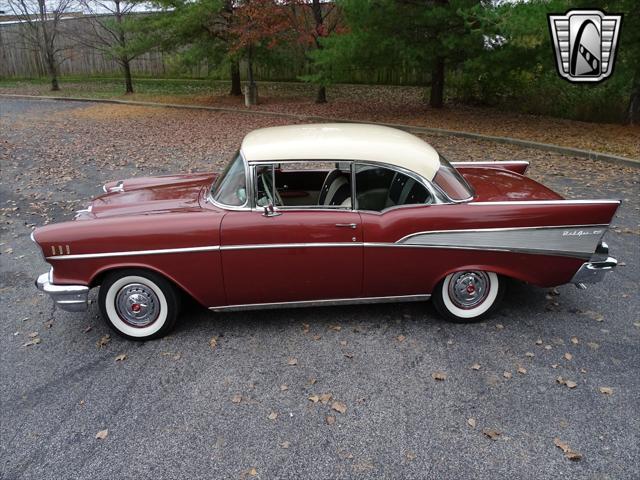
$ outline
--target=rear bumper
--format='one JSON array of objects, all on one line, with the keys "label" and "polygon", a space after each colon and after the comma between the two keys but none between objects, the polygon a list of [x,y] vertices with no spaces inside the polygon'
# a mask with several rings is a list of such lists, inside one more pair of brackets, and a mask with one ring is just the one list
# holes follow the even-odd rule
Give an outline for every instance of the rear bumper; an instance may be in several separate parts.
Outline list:
[{"label": "rear bumper", "polygon": [[606,273],[611,271],[616,267],[618,262],[615,258],[609,256],[609,250],[608,245],[604,242],[600,242],[596,251],[589,262],[584,263],[575,274],[571,281],[573,283],[584,288],[584,284],[592,284],[602,281]]},{"label": "rear bumper", "polygon": [[89,287],[80,285],[58,285],[51,283],[52,271],[39,276],[36,281],[36,285],[38,289],[50,295],[56,306],[63,310],[74,312],[85,311],[87,308]]},{"label": "rear bumper", "polygon": [[592,284],[602,281],[606,273],[611,271],[617,266],[617,260],[612,257],[608,257],[604,260],[592,261],[584,263],[572,278],[571,283],[580,284]]}]

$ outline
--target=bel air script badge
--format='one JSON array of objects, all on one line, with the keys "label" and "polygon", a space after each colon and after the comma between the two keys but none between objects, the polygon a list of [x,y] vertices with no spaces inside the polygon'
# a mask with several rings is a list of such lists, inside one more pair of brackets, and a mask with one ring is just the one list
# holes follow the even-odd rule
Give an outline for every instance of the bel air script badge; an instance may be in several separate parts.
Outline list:
[{"label": "bel air script badge", "polygon": [[584,82],[595,83],[603,81],[612,74],[622,18],[621,14],[608,15],[598,10],[570,10],[564,15],[552,14],[548,15],[549,27],[554,47],[557,71],[560,76],[573,83],[580,83]]},{"label": "bel air script badge", "polygon": [[599,235],[603,233],[603,230],[594,230],[590,231],[580,230],[565,230],[562,235],[565,236],[578,236],[578,237],[590,235]]}]

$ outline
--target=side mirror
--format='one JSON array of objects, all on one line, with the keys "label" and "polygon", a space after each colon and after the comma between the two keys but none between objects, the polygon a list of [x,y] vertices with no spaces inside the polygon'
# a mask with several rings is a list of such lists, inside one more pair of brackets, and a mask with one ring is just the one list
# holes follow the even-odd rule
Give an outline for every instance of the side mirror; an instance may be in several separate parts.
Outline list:
[{"label": "side mirror", "polygon": [[267,205],[264,208],[263,216],[268,217],[272,217],[281,215],[281,212],[276,211],[274,206],[272,202],[270,200]]}]

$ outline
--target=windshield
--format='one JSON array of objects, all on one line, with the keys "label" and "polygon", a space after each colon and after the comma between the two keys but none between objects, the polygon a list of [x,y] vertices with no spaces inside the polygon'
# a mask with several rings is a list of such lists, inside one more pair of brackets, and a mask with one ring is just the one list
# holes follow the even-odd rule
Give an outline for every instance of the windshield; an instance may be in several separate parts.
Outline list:
[{"label": "windshield", "polygon": [[440,156],[440,163],[441,165],[434,178],[434,183],[452,200],[457,201],[470,200],[474,195],[474,191],[460,173],[442,156]]},{"label": "windshield", "polygon": [[244,206],[247,200],[246,175],[244,161],[239,152],[238,152],[212,187],[211,195],[214,201],[220,204],[231,206]]}]

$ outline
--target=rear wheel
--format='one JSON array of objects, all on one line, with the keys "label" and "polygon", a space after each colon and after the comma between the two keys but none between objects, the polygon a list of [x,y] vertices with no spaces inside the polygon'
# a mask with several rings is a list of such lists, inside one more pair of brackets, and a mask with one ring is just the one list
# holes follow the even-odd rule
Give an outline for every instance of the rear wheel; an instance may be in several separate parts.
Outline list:
[{"label": "rear wheel", "polygon": [[478,271],[460,271],[448,275],[437,285],[433,295],[433,302],[439,313],[448,320],[459,323],[467,323],[479,321],[487,316],[496,309],[504,295],[505,287],[505,281],[494,272]]},{"label": "rear wheel", "polygon": [[174,328],[178,314],[179,306],[179,298],[173,286],[163,277],[152,272],[136,269],[116,271],[107,276],[100,288],[99,295],[99,305],[101,313],[105,321],[115,332],[124,337],[134,340],[145,340],[162,337],[168,333]]}]

